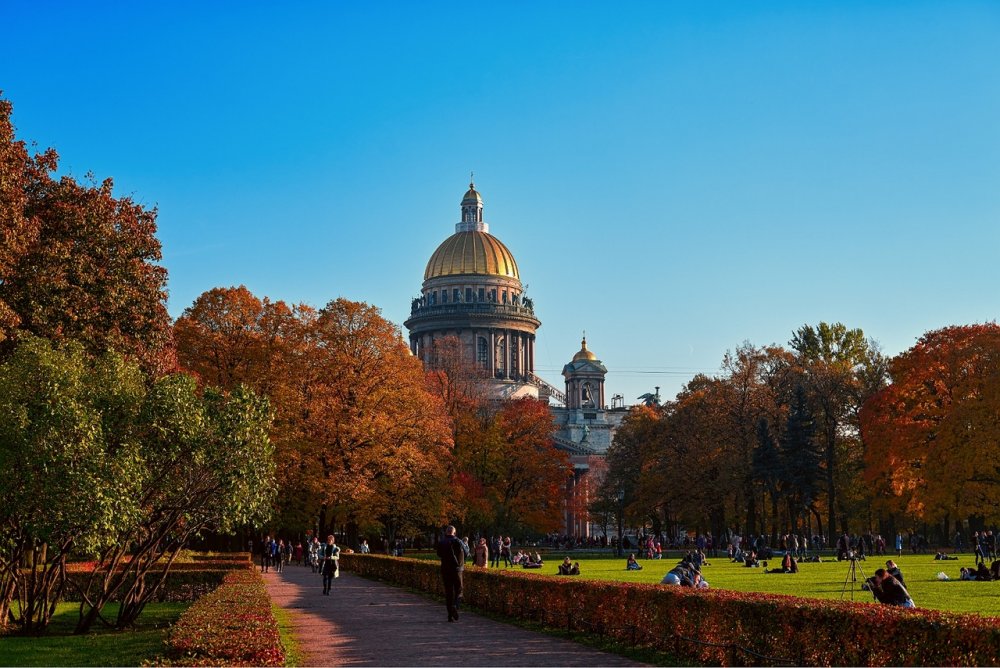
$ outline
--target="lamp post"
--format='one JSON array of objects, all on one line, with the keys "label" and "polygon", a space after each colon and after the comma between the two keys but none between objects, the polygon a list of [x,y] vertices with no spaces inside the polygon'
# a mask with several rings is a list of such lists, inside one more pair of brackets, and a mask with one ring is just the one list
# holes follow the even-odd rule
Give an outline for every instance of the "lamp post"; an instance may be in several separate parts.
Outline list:
[{"label": "lamp post", "polygon": [[620,487],[617,491],[618,511],[618,528],[617,551],[617,557],[623,557],[623,505],[625,494],[624,489]]}]

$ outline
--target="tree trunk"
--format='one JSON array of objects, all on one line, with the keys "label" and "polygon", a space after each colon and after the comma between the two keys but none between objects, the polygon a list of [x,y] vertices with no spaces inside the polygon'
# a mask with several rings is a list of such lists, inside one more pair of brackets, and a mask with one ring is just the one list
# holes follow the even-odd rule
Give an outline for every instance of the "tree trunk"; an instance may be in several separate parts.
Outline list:
[{"label": "tree trunk", "polygon": [[[831,532],[835,531],[836,523],[836,505],[835,474],[836,456],[835,452],[836,436],[836,430],[837,424],[835,420],[831,420],[827,428],[826,441],[826,470],[828,502],[828,527]],[[828,545],[833,544],[834,537],[830,536],[827,540]]]}]

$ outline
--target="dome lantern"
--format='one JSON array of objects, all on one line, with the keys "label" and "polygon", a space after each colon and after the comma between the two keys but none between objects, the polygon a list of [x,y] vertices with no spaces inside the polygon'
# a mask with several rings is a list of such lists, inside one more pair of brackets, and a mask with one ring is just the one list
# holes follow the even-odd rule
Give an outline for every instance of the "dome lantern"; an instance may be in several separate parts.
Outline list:
[{"label": "dome lantern", "polygon": [[483,201],[481,196],[475,188],[474,182],[470,176],[470,180],[469,189],[464,196],[461,203],[461,209],[462,215],[461,220],[456,226],[456,232],[464,232],[473,231],[488,232],[488,224],[484,222],[483,215]]}]

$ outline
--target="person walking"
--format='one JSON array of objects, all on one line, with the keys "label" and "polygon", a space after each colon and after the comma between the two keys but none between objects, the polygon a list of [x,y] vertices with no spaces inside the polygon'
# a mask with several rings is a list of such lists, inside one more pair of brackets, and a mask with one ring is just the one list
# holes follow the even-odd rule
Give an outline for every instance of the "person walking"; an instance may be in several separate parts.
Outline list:
[{"label": "person walking", "polygon": [[500,563],[500,555],[502,543],[502,538],[494,535],[490,547],[490,558],[489,562],[491,567],[499,567]]},{"label": "person walking", "polygon": [[276,572],[282,572],[284,553],[284,542],[282,538],[277,541],[272,543],[272,564],[275,568]]},{"label": "person walking", "polygon": [[444,528],[444,534],[437,547],[437,553],[440,559],[441,574],[445,591],[445,599],[449,622],[457,622],[459,618],[458,607],[462,598],[465,551],[460,540],[455,536],[456,530],[454,526],[449,525]]},{"label": "person walking", "polygon": [[261,547],[261,571],[265,573],[269,572],[269,568],[271,560],[272,544],[272,539],[268,534],[263,541]]},{"label": "person walking", "polygon": [[323,594],[329,596],[333,579],[339,577],[339,562],[340,548],[336,545],[334,535],[328,535],[326,544],[322,546],[321,551],[323,566]]}]

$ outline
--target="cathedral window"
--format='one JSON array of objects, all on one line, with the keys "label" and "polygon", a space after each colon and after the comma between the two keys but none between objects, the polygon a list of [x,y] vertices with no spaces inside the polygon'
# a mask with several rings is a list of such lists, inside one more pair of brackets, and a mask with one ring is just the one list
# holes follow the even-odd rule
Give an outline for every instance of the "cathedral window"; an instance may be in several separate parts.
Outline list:
[{"label": "cathedral window", "polygon": [[497,288],[496,290],[495,288],[490,290],[490,301],[494,303],[496,303],[497,299]]},{"label": "cathedral window", "polygon": [[453,290],[453,302],[459,302],[461,297],[460,289],[456,288],[454,289]]},{"label": "cathedral window", "polygon": [[441,298],[442,304],[447,303],[448,301],[448,295],[447,290],[442,290],[441,293]]},{"label": "cathedral window", "polygon": [[473,300],[473,290],[471,287],[467,287],[466,290],[466,302],[472,302]]},{"label": "cathedral window", "polygon": [[482,302],[485,301],[485,289],[483,288],[479,288],[478,295],[478,301]]},{"label": "cathedral window", "polygon": [[489,343],[484,337],[479,337],[477,347],[477,364],[481,367],[485,369],[488,365]]}]

